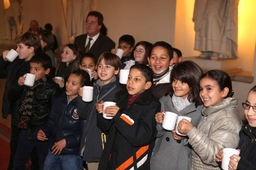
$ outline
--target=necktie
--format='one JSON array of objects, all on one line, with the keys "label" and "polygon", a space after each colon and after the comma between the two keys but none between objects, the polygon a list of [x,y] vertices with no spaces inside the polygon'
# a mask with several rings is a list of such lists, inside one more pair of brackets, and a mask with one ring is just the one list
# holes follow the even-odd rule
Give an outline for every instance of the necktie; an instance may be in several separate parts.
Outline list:
[{"label": "necktie", "polygon": [[92,38],[89,38],[89,41],[85,48],[85,52],[88,52],[89,50]]}]

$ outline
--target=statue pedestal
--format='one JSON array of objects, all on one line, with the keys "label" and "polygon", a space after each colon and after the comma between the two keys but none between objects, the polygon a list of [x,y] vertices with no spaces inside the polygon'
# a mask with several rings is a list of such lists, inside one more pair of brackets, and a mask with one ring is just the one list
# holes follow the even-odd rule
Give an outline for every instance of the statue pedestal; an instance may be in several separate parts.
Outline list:
[{"label": "statue pedestal", "polygon": [[238,59],[220,59],[214,60],[210,59],[206,59],[198,57],[183,57],[183,61],[189,60],[193,61],[199,65],[203,70],[205,72],[209,70],[218,69],[224,71],[229,74],[233,81],[237,81],[242,82],[249,83],[253,82],[254,78],[251,72],[244,72],[240,67],[239,69],[239,64]]}]

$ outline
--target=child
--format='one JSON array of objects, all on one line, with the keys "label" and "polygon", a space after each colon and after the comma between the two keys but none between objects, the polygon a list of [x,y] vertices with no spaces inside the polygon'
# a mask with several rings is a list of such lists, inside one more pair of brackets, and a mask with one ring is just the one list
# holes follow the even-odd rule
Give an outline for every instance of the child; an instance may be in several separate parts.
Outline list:
[{"label": "child", "polygon": [[31,87],[24,86],[24,77],[25,75],[18,79],[18,83],[20,87],[14,87],[10,90],[9,95],[10,100],[15,97],[21,86],[24,90],[21,98],[21,102],[19,110],[21,116],[18,126],[21,130],[19,137],[18,145],[16,153],[14,159],[14,165],[13,169],[24,169],[26,161],[35,147],[38,151],[40,169],[43,169],[44,160],[46,156],[47,152],[45,152],[48,146],[46,142],[40,142],[36,139],[36,135],[35,131],[41,126],[46,123],[49,115],[53,98],[58,94],[58,85],[53,82],[52,77],[49,77],[50,70],[52,66],[50,57],[43,53],[37,53],[30,61],[30,73],[35,75],[36,79],[34,85]]},{"label": "child", "polygon": [[41,141],[45,141],[49,139],[50,146],[50,150],[48,150],[48,154],[45,160],[44,170],[62,169],[71,170],[71,169],[78,170],[83,170],[82,159],[79,155],[79,149],[81,137],[83,126],[83,120],[78,116],[77,111],[77,107],[78,93],[81,87],[90,84],[90,78],[87,72],[78,69],[73,71],[69,76],[66,83],[66,91],[54,101],[53,105],[48,122],[38,131],[37,135],[37,139]]},{"label": "child", "polygon": [[11,127],[12,131],[11,133],[10,150],[10,154],[9,165],[8,169],[12,169],[14,156],[17,148],[18,140],[20,132],[19,127],[18,129],[18,124],[20,120],[19,110],[20,97],[22,93],[23,88],[18,92],[16,94],[17,97],[16,100],[9,100],[8,95],[10,88],[14,86],[18,88],[18,79],[26,73],[28,73],[30,69],[29,60],[34,56],[36,51],[40,48],[40,40],[38,36],[34,34],[30,33],[24,33],[16,38],[14,42],[18,45],[16,50],[19,55],[13,62],[7,62],[6,56],[9,51],[4,51],[2,57],[0,57],[0,78],[6,78],[5,91],[4,91],[2,107],[2,117],[6,119],[9,114],[11,114]]},{"label": "child", "polygon": [[164,118],[163,112],[168,111],[176,113],[179,116],[186,116],[192,118],[192,124],[196,127],[201,117],[202,103],[199,95],[199,91],[200,87],[199,84],[200,78],[203,73],[202,69],[195,63],[191,61],[185,61],[174,66],[171,73],[171,83],[169,92],[164,96],[160,99],[161,107],[162,112],[157,113],[156,116],[157,128],[158,132],[154,149],[152,154],[151,161],[151,170],[167,170],[171,169],[176,170],[189,170],[191,166],[191,147],[188,143],[186,137],[183,137],[176,134],[175,130],[171,131],[164,130],[162,127],[162,123]]},{"label": "child", "polygon": [[118,48],[122,49],[124,52],[122,58],[121,57],[122,69],[126,66],[126,65],[129,60],[133,60],[132,55],[131,57],[131,53],[133,49],[135,42],[135,40],[133,36],[125,34],[126,35],[121,36],[119,39],[119,43]]},{"label": "child", "polygon": [[221,148],[236,148],[238,144],[239,138],[239,131],[241,127],[241,121],[237,108],[238,99],[232,98],[233,94],[232,83],[230,78],[228,74],[220,70],[212,70],[207,72],[201,77],[200,82],[200,96],[204,104],[204,108],[202,110],[203,117],[196,128],[191,123],[184,119],[179,122],[178,126],[178,130],[180,133],[187,134],[189,144],[193,147],[192,154],[192,169],[220,169],[216,161],[215,160],[215,156]]},{"label": "child", "polygon": [[82,53],[79,46],[76,44],[66,44],[61,55],[61,64],[60,62],[56,75],[57,76],[64,78],[62,80],[56,79],[53,80],[62,88],[64,87],[64,82],[73,70],[79,68],[78,64],[80,57]]},{"label": "child", "polygon": [[176,64],[182,62],[182,53],[179,49],[175,48],[173,48],[173,64]]},{"label": "child", "polygon": [[148,64],[147,58],[149,57],[152,46],[152,43],[145,41],[141,41],[137,43],[134,48],[133,55],[133,56],[135,60],[138,64]]},{"label": "child", "polygon": [[[241,151],[240,152],[239,156],[235,155],[231,156],[230,159],[229,168],[232,170],[243,170],[247,169],[249,170],[256,169],[256,154],[255,156],[256,148],[255,138],[256,136],[256,129],[255,131],[256,125],[256,118],[255,120],[256,114],[256,86],[254,86],[249,92],[248,96],[246,101],[242,103],[242,105],[244,109],[244,113],[246,118],[248,122],[244,124],[239,134],[240,139],[239,142],[237,149]],[[216,155],[216,161],[219,162],[222,160],[223,155],[222,150]]]},{"label": "child", "polygon": [[151,52],[150,56],[148,57],[148,61],[149,65],[153,71],[154,73],[153,84],[152,88],[153,92],[153,96],[154,94],[159,100],[166,93],[169,88],[171,84],[170,79],[170,74],[172,69],[173,57],[173,53],[172,46],[169,44],[163,41],[159,41],[155,43],[154,42]]},{"label": "child", "polygon": [[103,148],[102,147],[102,135],[105,135],[101,131],[97,126],[97,113],[95,107],[96,103],[102,100],[107,101],[113,101],[115,98],[115,94],[122,89],[119,83],[117,76],[119,73],[121,67],[121,63],[119,57],[111,53],[108,52],[101,54],[97,62],[97,71],[99,79],[93,83],[94,90],[93,95],[93,101],[88,103],[83,102],[81,99],[78,102],[78,112],[79,116],[86,120],[81,141],[81,148],[80,153],[82,157],[83,155],[83,160],[88,164],[88,170],[97,170]]},{"label": "child", "polygon": [[92,82],[98,78],[96,70],[96,64],[94,60],[95,56],[91,53],[85,53],[80,59],[79,65],[80,69],[81,69],[88,72],[91,78],[91,82]]},{"label": "child", "polygon": [[153,76],[153,72],[147,65],[135,65],[131,67],[125,90],[117,93],[116,98],[117,105],[107,107],[104,112],[109,116],[114,118],[111,120],[103,118],[102,114],[102,103],[97,105],[97,110],[100,114],[97,115],[98,120],[97,125],[107,136],[107,142],[100,161],[99,170],[112,169],[143,169],[147,170],[150,169],[150,158],[154,143],[154,139],[156,134],[156,123],[154,119],[156,112],[160,111],[160,103],[152,94],[151,89]]},{"label": "child", "polygon": [[53,67],[56,68],[55,58],[52,50],[54,45],[55,40],[54,39],[54,35],[49,31],[44,30],[39,33],[40,40],[41,46],[41,47],[43,51],[44,52],[51,58],[52,64]]}]

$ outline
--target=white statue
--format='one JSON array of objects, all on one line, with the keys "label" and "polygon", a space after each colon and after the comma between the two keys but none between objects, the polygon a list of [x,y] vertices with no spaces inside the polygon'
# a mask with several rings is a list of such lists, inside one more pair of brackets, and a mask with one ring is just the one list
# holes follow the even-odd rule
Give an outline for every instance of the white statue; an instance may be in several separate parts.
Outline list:
[{"label": "white statue", "polygon": [[206,58],[237,58],[237,53],[236,55],[237,50],[238,18],[238,0],[195,0],[194,11],[193,17],[195,33],[196,33],[195,40],[195,50],[199,50],[203,53],[199,57]]},{"label": "white statue", "polygon": [[21,27],[20,29],[21,21],[22,17],[21,19],[22,8],[21,6],[22,0],[10,0],[10,6],[5,11],[4,20],[5,18],[5,27],[6,35],[5,39],[14,39],[17,35],[21,34]]}]

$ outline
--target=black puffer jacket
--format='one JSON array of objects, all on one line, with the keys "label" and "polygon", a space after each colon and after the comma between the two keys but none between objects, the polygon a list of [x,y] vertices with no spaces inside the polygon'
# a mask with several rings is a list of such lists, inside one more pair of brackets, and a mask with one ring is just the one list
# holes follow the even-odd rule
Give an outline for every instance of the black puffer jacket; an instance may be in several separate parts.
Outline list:
[{"label": "black puffer jacket", "polygon": [[78,116],[77,111],[77,97],[68,103],[67,98],[67,94],[66,96],[65,91],[62,95],[57,98],[56,99],[53,103],[51,112],[48,121],[42,128],[46,135],[49,139],[50,145],[50,149],[54,144],[54,143],[64,139],[66,140],[66,147],[62,150],[61,155],[70,154],[74,154],[78,155],[79,153],[79,149],[81,136],[83,128],[83,120]]},{"label": "black puffer jacket", "polygon": [[238,147],[239,150],[240,148],[240,156],[241,158],[238,164],[237,170],[255,170],[256,168],[256,129],[255,127],[250,127],[249,124],[245,124],[242,128],[239,135],[240,139]]},{"label": "black puffer jacket", "polygon": [[[36,129],[37,127],[46,123],[48,119],[51,108],[52,102],[57,95],[59,95],[59,90],[60,92],[59,86],[50,78],[46,79],[45,77],[41,79],[37,81],[36,81],[33,87],[30,87],[24,86],[24,91],[21,98],[21,102],[20,104],[19,111],[21,115],[28,115],[30,116],[29,127],[32,131]],[[11,91],[10,90],[9,97],[10,98],[16,94]],[[28,98],[33,99],[27,102]]]}]

